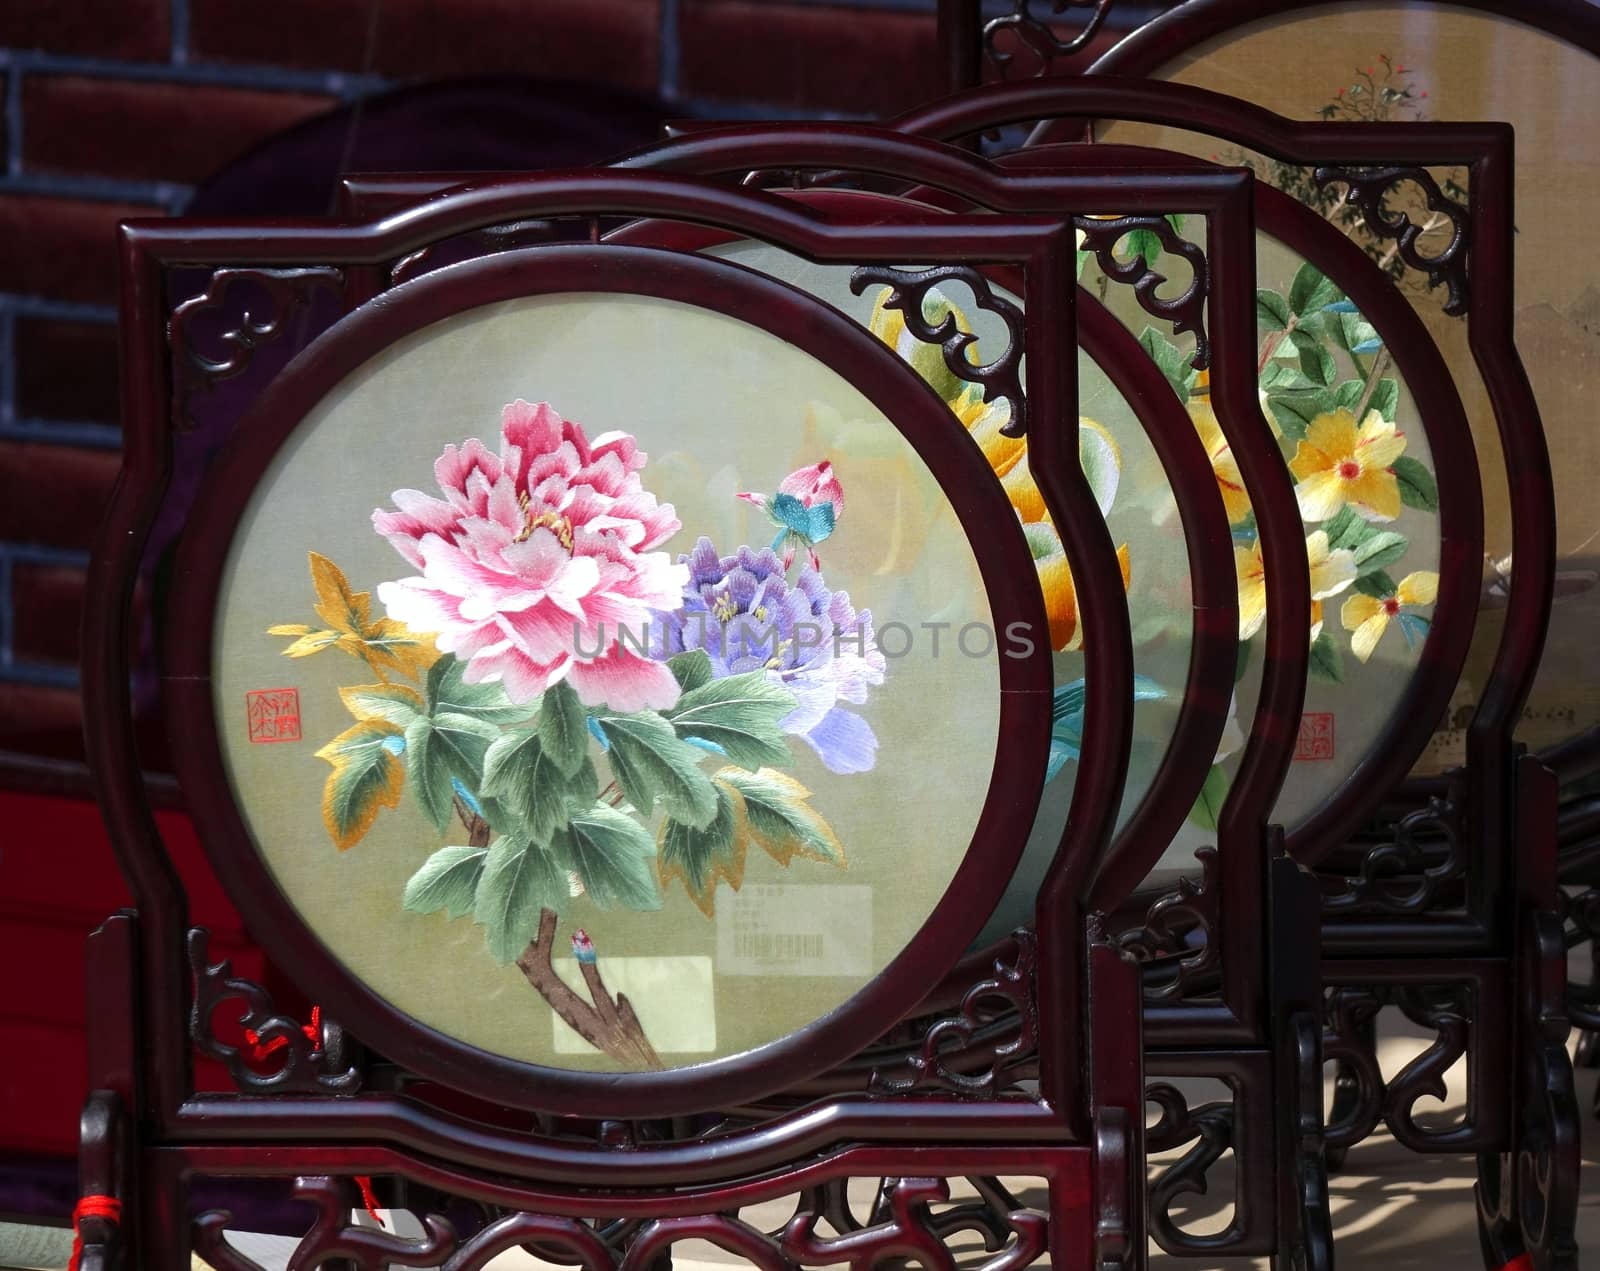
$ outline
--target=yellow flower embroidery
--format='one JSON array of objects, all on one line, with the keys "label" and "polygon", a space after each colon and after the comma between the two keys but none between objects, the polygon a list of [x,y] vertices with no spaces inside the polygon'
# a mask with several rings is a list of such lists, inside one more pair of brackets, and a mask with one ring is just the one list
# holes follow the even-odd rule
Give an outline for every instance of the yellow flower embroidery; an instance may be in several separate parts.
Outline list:
[{"label": "yellow flower embroidery", "polygon": [[[1026,439],[1008,437],[1000,430],[1010,421],[1010,408],[1006,402],[985,403],[981,389],[956,377],[944,363],[940,349],[917,340],[907,331],[903,313],[885,304],[892,291],[886,287],[877,296],[869,323],[872,333],[899,353],[941,396],[978,445],[1023,524],[1040,579],[1048,613],[1052,647],[1058,652],[1081,647],[1082,634],[1078,624],[1075,588],[1057,531],[1052,525],[1044,500],[1029,470]],[[1080,416],[1079,443],[1083,469],[1102,516],[1109,514],[1120,479],[1122,459],[1119,447],[1107,429],[1092,419]],[[930,292],[923,306],[924,318],[935,324],[952,315],[960,331],[972,330],[963,312],[937,292]],[[1124,543],[1117,551],[1125,590],[1130,583],[1129,548]],[[977,362],[975,344],[967,352]]]},{"label": "yellow flower embroidery", "polygon": [[1352,650],[1359,661],[1366,663],[1392,620],[1402,616],[1402,608],[1429,605],[1437,599],[1438,573],[1418,570],[1400,581],[1392,595],[1380,598],[1360,593],[1350,596],[1341,609],[1341,622],[1345,629],[1352,632]]},{"label": "yellow flower embroidery", "polygon": [[[1252,507],[1243,478],[1229,442],[1215,413],[1209,393],[1209,371],[1202,371],[1197,374],[1193,394],[1185,404],[1213,469],[1230,525],[1238,525],[1251,513]],[[1282,439],[1281,429],[1266,404],[1266,392],[1258,390],[1258,398],[1263,416],[1275,438]]]},{"label": "yellow flower embroidery", "polygon": [[1399,514],[1401,503],[1398,480],[1389,467],[1405,451],[1406,441],[1393,422],[1385,420],[1377,411],[1369,411],[1359,429],[1350,410],[1340,408],[1313,419],[1289,466],[1297,480],[1296,493],[1303,519],[1314,522],[1331,518],[1347,503],[1368,521],[1391,521]]},{"label": "yellow flower embroidery", "polygon": [[[1328,535],[1319,529],[1306,538],[1306,542],[1312,602],[1310,616],[1312,641],[1320,632],[1322,621],[1321,601],[1343,591],[1355,581],[1357,569],[1353,553],[1350,549],[1330,549]],[[1240,640],[1249,639],[1259,631],[1265,620],[1267,609],[1267,590],[1264,564],[1259,539],[1248,548],[1234,547],[1239,598]]]},{"label": "yellow flower embroidery", "polygon": [[1239,524],[1251,511],[1251,503],[1235,457],[1207,396],[1195,396],[1188,401],[1187,408],[1210,461],[1230,524]]},{"label": "yellow flower embroidery", "polygon": [[[1052,648],[1058,652],[1079,650],[1082,646],[1082,631],[1079,627],[1074,580],[1058,534],[1050,524],[1034,523],[1023,527],[1038,573],[1045,600]],[[1125,591],[1130,583],[1130,562],[1128,546],[1124,544],[1116,552]]]}]

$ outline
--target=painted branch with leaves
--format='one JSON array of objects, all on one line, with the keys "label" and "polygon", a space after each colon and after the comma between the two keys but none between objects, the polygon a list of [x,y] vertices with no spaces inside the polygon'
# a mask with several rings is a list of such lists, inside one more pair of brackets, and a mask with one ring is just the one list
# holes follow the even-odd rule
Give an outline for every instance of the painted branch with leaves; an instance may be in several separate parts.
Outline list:
[{"label": "painted branch with leaves", "polygon": [[[783,866],[800,857],[843,867],[846,854],[835,833],[809,803],[810,790],[774,766],[792,760],[781,724],[797,700],[763,671],[716,677],[703,650],[679,654],[668,661],[680,692],[665,711],[620,712],[583,704],[569,683],[557,682],[531,702],[513,703],[499,683],[468,683],[460,659],[432,654],[431,642],[389,621],[370,622],[368,592],[354,592],[334,562],[313,553],[310,566],[324,628],[274,627],[273,634],[293,636],[292,657],[335,648],[386,674],[381,681],[339,688],[354,723],[316,753],[332,766],[323,788],[322,811],[328,834],[341,851],[365,838],[383,809],[397,807],[405,790],[439,833],[457,824],[466,841],[436,849],[405,884],[403,910],[473,918],[484,930],[488,952],[501,965],[515,965],[552,1011],[589,1044],[630,1070],[663,1066],[628,997],[607,987],[593,940],[579,927],[569,940],[581,991],[557,973],[558,922],[575,905],[647,911],[661,908],[661,888],[677,879],[707,917],[714,916],[718,885],[741,886],[747,849],[758,847]],[[729,761],[708,774],[701,765],[714,755]],[[664,815],[653,833],[649,822],[657,807]],[[413,650],[409,661],[396,658],[395,649]]]}]

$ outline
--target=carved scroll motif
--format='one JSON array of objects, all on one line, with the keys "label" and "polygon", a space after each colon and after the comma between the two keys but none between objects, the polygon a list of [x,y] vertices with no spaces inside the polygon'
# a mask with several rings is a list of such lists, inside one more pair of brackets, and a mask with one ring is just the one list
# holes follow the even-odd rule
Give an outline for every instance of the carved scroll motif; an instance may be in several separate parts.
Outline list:
[{"label": "carved scroll motif", "polygon": [[[239,1090],[253,1094],[284,1092],[350,1094],[359,1091],[363,1080],[358,1069],[344,1064],[345,1041],[339,1025],[324,1019],[312,1030],[292,1018],[278,1013],[267,991],[255,983],[233,975],[230,960],[209,963],[207,931],[197,927],[188,934],[189,965],[195,979],[190,1018],[191,1040],[200,1051],[225,1065]],[[212,1030],[212,1015],[224,1002],[241,1001],[245,1008],[238,1020],[258,1057],[258,1072],[244,1049],[222,1042]]]},{"label": "carved scroll motif", "polygon": [[[904,1093],[915,1090],[943,1090],[967,1095],[994,1094],[1004,1087],[1007,1075],[1035,1050],[1038,1020],[1035,984],[1038,945],[1034,933],[1025,929],[1014,933],[1016,952],[1013,960],[995,959],[992,976],[966,990],[958,1014],[938,1020],[925,1033],[919,1050],[902,1061],[909,1074],[898,1076],[874,1069],[869,1087],[879,1093]],[[991,1025],[998,1029],[998,1036],[986,1037]]]},{"label": "carved scroll motif", "polygon": [[1151,1234],[1161,1248],[1174,1256],[1199,1255],[1223,1249],[1237,1238],[1233,1227],[1212,1235],[1198,1236],[1179,1227],[1170,1210],[1184,1195],[1208,1195],[1210,1188],[1208,1174],[1233,1145],[1235,1111],[1231,1102],[1210,1102],[1191,1108],[1182,1092],[1168,1083],[1154,1083],[1146,1088],[1146,1101],[1160,1110],[1159,1120],[1146,1128],[1146,1153],[1151,1156],[1193,1144],[1181,1158],[1159,1170],[1149,1184],[1149,1217]]},{"label": "carved scroll motif", "polygon": [[[1417,1123],[1414,1108],[1422,1100],[1446,1097],[1445,1075],[1472,1046],[1474,1022],[1474,990],[1467,982],[1442,985],[1345,986],[1328,990],[1325,998],[1323,1056],[1339,1065],[1334,1098],[1325,1138],[1335,1163],[1382,1121],[1399,1142],[1419,1153],[1456,1150],[1451,1141],[1473,1131],[1471,1124],[1433,1128]],[[1378,1063],[1376,1033],[1371,1023],[1384,1006],[1396,1006],[1411,1022],[1434,1036],[1426,1048],[1387,1081]]]},{"label": "carved scroll motif", "polygon": [[[1190,366],[1200,371],[1210,367],[1210,346],[1204,317],[1209,291],[1209,264],[1204,249],[1182,236],[1163,215],[1126,215],[1113,217],[1075,216],[1073,225],[1083,236],[1079,249],[1093,252],[1103,273],[1112,281],[1131,286],[1143,310],[1156,319],[1170,323],[1174,334],[1193,334],[1196,343]],[[1163,297],[1158,291],[1169,279],[1152,267],[1141,251],[1120,258],[1114,250],[1119,241],[1135,231],[1155,236],[1164,251],[1185,259],[1193,274],[1189,285],[1173,297]]]},{"label": "carved scroll motif", "polygon": [[[704,1240],[764,1271],[793,1271],[810,1266],[892,1267],[910,1261],[932,1269],[957,1265],[948,1240],[964,1231],[979,1231],[990,1254],[974,1271],[1019,1271],[1041,1258],[1048,1246],[1047,1216],[1018,1206],[1004,1214],[1004,1237],[992,1242],[988,1223],[957,1218],[963,1207],[934,1214],[932,1207],[950,1201],[949,1179],[908,1177],[884,1181],[873,1222],[828,1237],[817,1231],[824,1214],[806,1204],[779,1232],[765,1232],[733,1213],[644,1218],[602,1227],[574,1218],[525,1212],[506,1213],[464,1238],[447,1218],[432,1212],[421,1217],[424,1235],[410,1239],[349,1222],[356,1191],[345,1179],[314,1175],[296,1180],[295,1195],[312,1206],[316,1220],[288,1257],[287,1271],[316,1271],[335,1263],[363,1271],[385,1271],[394,1266],[436,1266],[445,1271],[477,1271],[501,1253],[516,1247],[536,1250],[544,1259],[593,1271],[644,1271],[661,1265],[677,1242]],[[225,1240],[232,1215],[213,1209],[196,1217],[191,1230],[196,1253],[218,1271],[263,1271],[259,1265]]]},{"label": "carved scroll motif", "polygon": [[1117,0],[1049,0],[1049,12],[1061,15],[1069,10],[1091,10],[1078,30],[1067,39],[1060,38],[1048,20],[1035,12],[1035,8],[1044,9],[1045,5],[1034,0],[1011,0],[1011,11],[989,20],[982,29],[982,50],[998,70],[1002,79],[1009,78],[1015,66],[1016,54],[1001,48],[1002,37],[1008,37],[1025,48],[1037,62],[1033,77],[1049,74],[1055,61],[1073,56],[1088,47],[1105,22]]},{"label": "carved scroll motif", "polygon": [[[1004,398],[1010,409],[1010,420],[999,430],[1008,437],[1024,436],[1027,428],[1027,402],[1021,379],[1021,363],[1024,346],[1024,316],[1019,306],[994,291],[979,269],[963,265],[943,265],[921,270],[905,270],[889,266],[869,265],[856,268],[851,277],[851,292],[860,296],[870,284],[887,285],[891,290],[883,305],[903,314],[907,331],[919,341],[940,347],[948,371],[960,379],[980,387],[985,403]],[[978,309],[996,314],[1006,325],[1008,342],[1004,352],[987,363],[978,363],[968,357],[968,348],[979,339],[975,333],[963,329],[954,312],[946,312],[938,322],[928,321],[925,307],[931,293],[942,283],[959,282],[971,291]]]},{"label": "carved scroll motif", "polygon": [[[1426,168],[1401,166],[1353,167],[1319,166],[1313,174],[1319,185],[1344,184],[1346,202],[1358,210],[1368,230],[1377,237],[1395,242],[1397,255],[1409,268],[1425,274],[1431,287],[1442,285],[1448,290],[1443,312],[1457,317],[1466,314],[1470,308],[1469,267],[1470,213],[1465,206],[1446,195]],[[1424,254],[1418,244],[1430,226],[1416,224],[1405,210],[1392,209],[1387,202],[1390,192],[1406,181],[1421,189],[1427,208],[1448,223],[1452,231],[1448,243],[1437,253]]]},{"label": "carved scroll motif", "polygon": [[[180,303],[172,312],[167,329],[174,363],[174,416],[180,429],[194,428],[193,405],[196,393],[248,371],[259,349],[283,336],[292,317],[306,309],[319,288],[339,294],[343,281],[343,271],[329,266],[285,269],[225,268],[213,272],[205,291]],[[261,295],[265,304],[239,308],[237,318],[226,317],[241,296]],[[224,324],[219,332],[211,333],[205,329],[213,314]]]},{"label": "carved scroll motif", "polygon": [[1216,847],[1204,846],[1194,852],[1201,867],[1200,879],[1180,878],[1176,890],[1163,895],[1148,908],[1142,925],[1117,933],[1115,945],[1148,966],[1143,982],[1145,1000],[1168,1001],[1181,999],[1220,967],[1220,894],[1219,865]]},{"label": "carved scroll motif", "polygon": [[1368,912],[1400,916],[1417,916],[1428,912],[1448,889],[1466,879],[1466,862],[1462,839],[1459,805],[1452,797],[1433,796],[1426,805],[1399,819],[1389,840],[1369,849],[1354,877],[1323,876],[1323,911],[1332,914]]}]

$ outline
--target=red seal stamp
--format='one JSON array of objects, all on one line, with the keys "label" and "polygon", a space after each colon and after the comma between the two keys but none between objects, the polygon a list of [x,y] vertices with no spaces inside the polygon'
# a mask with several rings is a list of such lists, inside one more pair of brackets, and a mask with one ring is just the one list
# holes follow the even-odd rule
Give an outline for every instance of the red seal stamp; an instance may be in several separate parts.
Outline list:
[{"label": "red seal stamp", "polygon": [[275,688],[247,692],[247,714],[250,742],[255,743],[288,742],[302,740],[297,690],[293,688]]},{"label": "red seal stamp", "polygon": [[1296,750],[1294,757],[1295,761],[1319,761],[1332,760],[1335,756],[1335,718],[1332,712],[1308,712],[1303,715],[1300,723]]}]

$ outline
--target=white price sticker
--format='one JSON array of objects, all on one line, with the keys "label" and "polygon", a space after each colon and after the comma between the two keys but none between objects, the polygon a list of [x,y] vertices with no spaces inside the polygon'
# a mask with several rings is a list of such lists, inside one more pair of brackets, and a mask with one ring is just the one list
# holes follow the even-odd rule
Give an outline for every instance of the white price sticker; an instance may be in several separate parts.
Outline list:
[{"label": "white price sticker", "polygon": [[872,887],[852,885],[747,884],[742,890],[717,899],[717,970],[720,975],[773,976],[865,976],[873,972]]}]

